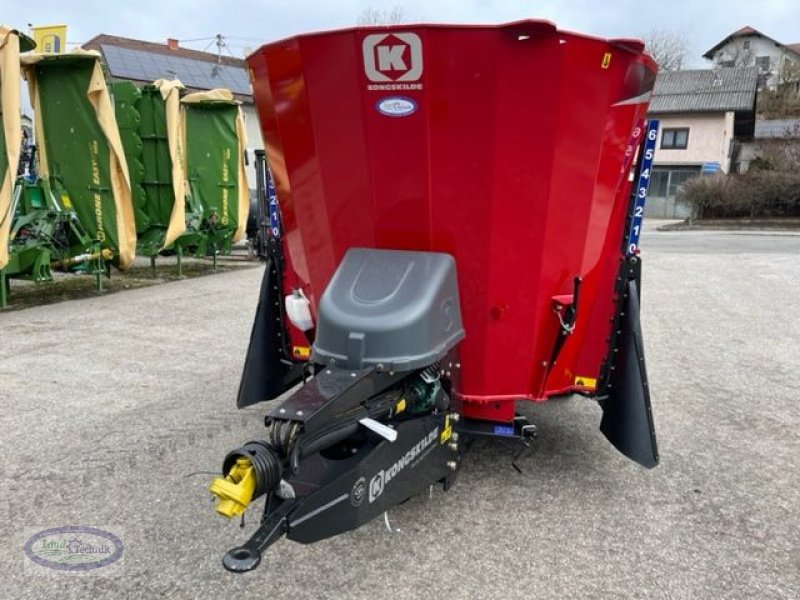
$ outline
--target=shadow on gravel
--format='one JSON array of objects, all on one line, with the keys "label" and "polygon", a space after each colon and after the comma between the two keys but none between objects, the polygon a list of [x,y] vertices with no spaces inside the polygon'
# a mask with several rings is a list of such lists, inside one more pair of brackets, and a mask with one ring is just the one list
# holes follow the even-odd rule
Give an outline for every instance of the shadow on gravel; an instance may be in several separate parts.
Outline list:
[{"label": "shadow on gravel", "polygon": [[249,258],[245,255],[234,254],[230,256],[218,257],[215,271],[212,259],[184,258],[182,264],[182,276],[178,275],[177,263],[175,257],[159,257],[154,271],[150,265],[148,258],[138,258],[133,267],[126,271],[122,272],[112,268],[110,278],[103,277],[102,291],[97,291],[95,276],[58,272],[53,273],[54,281],[36,283],[23,280],[11,280],[7,308],[0,309],[0,313],[71,300],[104,296],[113,293],[176,281],[228,272],[246,268],[253,268],[261,265],[260,260]]}]

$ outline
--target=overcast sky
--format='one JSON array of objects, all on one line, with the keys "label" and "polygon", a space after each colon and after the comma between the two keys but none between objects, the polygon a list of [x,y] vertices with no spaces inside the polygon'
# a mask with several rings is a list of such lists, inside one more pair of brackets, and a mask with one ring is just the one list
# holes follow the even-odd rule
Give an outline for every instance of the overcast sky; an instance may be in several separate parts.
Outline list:
[{"label": "overcast sky", "polygon": [[29,23],[42,25],[64,23],[68,25],[68,42],[80,43],[102,33],[162,42],[171,37],[183,40],[181,45],[203,50],[216,33],[225,36],[233,54],[241,57],[248,48],[297,33],[354,25],[365,8],[388,9],[399,5],[410,21],[481,23],[497,23],[526,18],[540,18],[554,21],[560,28],[608,37],[638,37],[655,28],[681,32],[690,43],[694,67],[707,66],[700,56],[722,38],[744,25],[749,25],[784,43],[800,43],[800,0],[650,0],[546,0],[542,1],[480,0],[341,0],[334,1],[294,0],[229,0],[225,2],[202,0],[3,0],[0,17],[6,25],[25,31]]}]

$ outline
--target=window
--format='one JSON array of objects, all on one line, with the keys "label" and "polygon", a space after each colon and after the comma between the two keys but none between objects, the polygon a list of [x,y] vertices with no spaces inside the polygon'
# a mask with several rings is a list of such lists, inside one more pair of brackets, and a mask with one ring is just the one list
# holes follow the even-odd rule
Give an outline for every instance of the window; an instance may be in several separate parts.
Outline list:
[{"label": "window", "polygon": [[686,149],[688,144],[689,128],[665,128],[662,133],[661,146],[662,149]]},{"label": "window", "polygon": [[673,197],[677,196],[684,182],[693,176],[697,175],[697,171],[686,171],[683,170],[679,171],[671,171],[670,176],[668,190],[668,196]]},{"label": "window", "polygon": [[760,56],[756,58],[756,65],[760,72],[766,72],[770,70],[770,56]]},{"label": "window", "polygon": [[745,40],[743,43],[743,49],[747,50],[751,49],[750,48],[751,43],[750,40]]},{"label": "window", "polygon": [[675,198],[686,180],[700,174],[700,167],[693,167],[666,166],[664,167],[655,167],[652,174],[648,196],[654,198]]},{"label": "window", "polygon": [[669,171],[655,170],[654,168],[652,175],[649,191],[649,196],[662,198],[667,196],[668,183],[669,175]]}]

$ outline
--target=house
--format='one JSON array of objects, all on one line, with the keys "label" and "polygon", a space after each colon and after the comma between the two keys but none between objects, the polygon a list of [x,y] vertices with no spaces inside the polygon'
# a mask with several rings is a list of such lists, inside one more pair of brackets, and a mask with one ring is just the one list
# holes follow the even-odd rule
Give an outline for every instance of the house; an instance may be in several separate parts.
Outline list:
[{"label": "house", "polygon": [[790,139],[795,140],[800,139],[800,118],[786,118],[782,119],[761,119],[756,121],[754,136],[755,140],[772,139]]},{"label": "house", "polygon": [[663,71],[658,74],[650,103],[648,117],[660,120],[660,126],[649,193],[647,214],[651,216],[683,218],[689,216],[687,207],[677,201],[677,192],[685,180],[704,171],[709,172],[721,171],[727,173],[737,169],[737,153],[740,142],[752,139],[754,134],[756,93],[758,74],[757,67],[723,68],[712,70]]},{"label": "house", "polygon": [[781,119],[760,119],[756,121],[753,140],[742,143],[738,156],[738,171],[744,173],[757,162],[761,162],[762,166],[770,164],[772,168],[785,169],[792,169],[800,156],[800,118],[783,118]]},{"label": "house", "polygon": [[[82,48],[96,50],[101,53],[110,78],[116,80],[130,80],[140,84],[148,84],[158,79],[179,79],[190,92],[221,88],[229,88],[237,100],[241,101],[247,137],[247,148],[252,158],[254,150],[264,148],[260,127],[255,108],[246,64],[244,60],[230,56],[226,56],[180,47],[178,40],[168,39],[166,44],[162,44],[104,34],[99,34],[84,44]],[[249,185],[254,189],[256,180],[254,161],[250,160],[246,168]]]},{"label": "house", "polygon": [[23,137],[32,137],[33,127],[33,119],[30,115],[22,114],[21,117],[21,125],[23,132]]},{"label": "house", "polygon": [[775,89],[779,84],[791,82],[796,87],[800,86],[800,43],[782,43],[749,26],[745,26],[729,35],[705,53],[703,57],[713,62],[715,68],[755,66],[759,73],[759,89]]}]

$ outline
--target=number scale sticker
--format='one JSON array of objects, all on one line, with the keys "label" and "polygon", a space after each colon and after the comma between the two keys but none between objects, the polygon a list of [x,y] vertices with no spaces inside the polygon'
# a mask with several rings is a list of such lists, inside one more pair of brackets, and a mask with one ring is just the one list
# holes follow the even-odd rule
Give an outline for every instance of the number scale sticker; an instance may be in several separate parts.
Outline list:
[{"label": "number scale sticker", "polygon": [[636,186],[635,199],[628,238],[627,251],[628,256],[638,253],[639,248],[639,240],[644,214],[644,210],[651,177],[659,124],[658,120],[648,120],[640,171]]},{"label": "number scale sticker", "polygon": [[266,180],[265,185],[267,192],[269,213],[270,231],[271,236],[276,240],[280,239],[280,223],[278,199],[272,176],[268,166],[264,169],[264,176]]}]

